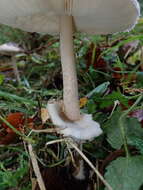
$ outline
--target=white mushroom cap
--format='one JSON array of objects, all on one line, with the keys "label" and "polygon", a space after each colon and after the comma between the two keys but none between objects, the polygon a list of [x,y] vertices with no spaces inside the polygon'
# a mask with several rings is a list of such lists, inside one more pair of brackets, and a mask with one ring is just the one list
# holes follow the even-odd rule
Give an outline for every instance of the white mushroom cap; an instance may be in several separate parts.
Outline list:
[{"label": "white mushroom cap", "polygon": [[95,34],[108,34],[122,31],[129,30],[134,26],[140,13],[140,9],[137,0],[11,0],[0,0],[0,22],[4,24],[19,28],[30,32],[34,32],[56,34],[60,32],[60,16],[68,14],[74,16],[74,22],[76,30],[78,31]]},{"label": "white mushroom cap", "polygon": [[22,52],[24,52],[24,48],[23,50],[22,48],[17,45],[19,44],[8,42],[10,43],[7,43],[0,45],[0,54],[8,55],[12,55]]}]

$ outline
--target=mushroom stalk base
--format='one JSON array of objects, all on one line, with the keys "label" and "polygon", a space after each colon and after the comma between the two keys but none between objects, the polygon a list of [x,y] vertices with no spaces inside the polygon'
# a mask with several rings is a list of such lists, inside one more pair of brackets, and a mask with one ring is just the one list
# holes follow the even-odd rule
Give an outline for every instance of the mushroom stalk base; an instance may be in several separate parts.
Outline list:
[{"label": "mushroom stalk base", "polygon": [[73,121],[67,120],[67,119],[62,112],[62,102],[48,102],[47,107],[49,115],[54,125],[58,126],[60,130],[56,132],[63,135],[67,137],[71,137],[75,140],[91,140],[96,137],[97,137],[102,134],[102,129],[100,128],[100,124],[92,119],[92,115],[88,114],[82,114],[82,116],[80,120],[78,121]]},{"label": "mushroom stalk base", "polygon": [[60,42],[61,60],[62,64],[63,80],[63,91],[64,107],[64,111],[66,116],[69,120],[76,121],[80,119],[79,99],[78,98],[78,90],[77,77],[75,64],[75,60],[73,46],[73,23],[72,16],[64,15],[66,16],[61,16],[60,23]]}]

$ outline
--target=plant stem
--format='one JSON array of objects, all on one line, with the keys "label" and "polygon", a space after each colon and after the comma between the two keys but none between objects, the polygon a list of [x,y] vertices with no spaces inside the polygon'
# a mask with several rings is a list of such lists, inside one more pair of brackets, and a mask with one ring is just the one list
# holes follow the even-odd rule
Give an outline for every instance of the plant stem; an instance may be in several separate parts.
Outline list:
[{"label": "plant stem", "polygon": [[16,58],[14,57],[12,57],[12,65],[14,72],[14,74],[19,85],[21,84],[21,80],[20,76],[17,65],[16,60]]},{"label": "plant stem", "polygon": [[31,144],[29,142],[28,147],[29,153],[31,160],[33,168],[35,175],[37,178],[37,180],[40,190],[46,190],[46,188],[41,174],[38,164],[35,153],[34,152]]},{"label": "plant stem", "polygon": [[129,154],[127,142],[126,133],[124,128],[124,124],[123,123],[125,122],[123,122],[125,118],[130,112],[134,110],[135,106],[136,107],[143,97],[143,94],[141,94],[135,102],[128,110],[124,111],[122,115],[120,116],[119,120],[119,124],[121,132],[123,138],[124,146],[127,158],[129,158],[130,155]]},{"label": "plant stem", "polygon": [[64,15],[66,16],[61,16],[60,31],[60,42],[61,60],[62,64],[63,80],[63,92],[64,106],[64,110],[67,117],[69,119],[73,121],[79,120],[80,118],[80,113],[78,95],[78,90],[77,77],[76,70],[74,53],[73,46],[73,23],[72,16]]}]

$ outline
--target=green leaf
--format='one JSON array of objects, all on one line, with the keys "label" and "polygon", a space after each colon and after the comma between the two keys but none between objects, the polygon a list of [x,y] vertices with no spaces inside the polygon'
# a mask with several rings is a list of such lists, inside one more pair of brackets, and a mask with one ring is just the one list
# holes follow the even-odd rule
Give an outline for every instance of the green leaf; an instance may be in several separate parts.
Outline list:
[{"label": "green leaf", "polygon": [[105,93],[105,92],[110,84],[110,82],[108,81],[106,82],[105,82],[101,84],[94,89],[85,96],[88,98],[89,98],[95,94],[101,94]]},{"label": "green leaf", "polygon": [[[139,189],[143,183],[143,157],[141,156],[136,156],[128,159],[123,157],[121,157],[115,160],[106,168],[107,170],[107,172],[105,174],[105,178],[114,190],[139,190]],[[107,190],[107,188],[104,189]]]},{"label": "green leaf", "polygon": [[129,144],[136,147],[140,152],[143,156],[143,139],[136,137],[131,137],[129,140]]},{"label": "green leaf", "polygon": [[46,60],[41,56],[35,53],[32,55],[31,56],[31,60],[36,63],[39,64],[43,64],[41,63],[46,62]]},{"label": "green leaf", "polygon": [[88,101],[87,105],[87,109],[89,114],[92,114],[96,112],[96,104],[95,103],[92,99]]},{"label": "green leaf", "polygon": [[120,93],[122,92],[113,91],[112,94],[110,94],[106,96],[103,97],[101,102],[100,107],[103,108],[113,105],[115,104],[113,103],[117,100],[121,103],[127,107],[130,105],[128,105],[128,101],[127,97],[126,97],[122,94]]},{"label": "green leaf", "polygon": [[4,97],[2,98],[11,100],[15,101],[13,100],[18,101],[24,104],[36,105],[36,102],[32,100],[30,100],[26,98],[21,97],[11,93],[5,92],[0,90],[0,97]]},{"label": "green leaf", "polygon": [[26,159],[25,161],[23,155],[20,155],[18,162],[19,164],[18,168],[13,170],[6,169],[3,164],[4,163],[0,163],[0,190],[1,190],[5,189],[4,190],[8,189],[8,187],[12,188],[13,187],[17,187],[21,182],[21,181],[23,178],[28,172],[28,163]]},{"label": "green leaf", "polygon": [[0,74],[0,85],[3,83],[4,79],[5,78],[3,74]]},{"label": "green leaf", "polygon": [[[120,127],[119,120],[119,119],[121,115],[121,111],[117,110],[119,111],[114,112],[111,119],[107,121],[106,126],[105,124],[106,128],[105,130],[107,134],[107,140],[112,147],[116,149],[120,149],[123,144],[123,139]],[[131,144],[132,139],[137,138],[142,139],[143,137],[143,128],[141,128],[141,124],[139,122],[136,118],[126,118],[122,121],[123,123],[123,125],[128,144]]]},{"label": "green leaf", "polygon": [[116,149],[118,149],[122,146],[123,142],[121,133],[118,121],[121,114],[121,112],[119,111],[115,111],[117,112],[114,112],[111,119],[107,121],[107,123],[105,125],[106,129],[105,127],[105,130],[107,134],[107,140],[112,147]]}]

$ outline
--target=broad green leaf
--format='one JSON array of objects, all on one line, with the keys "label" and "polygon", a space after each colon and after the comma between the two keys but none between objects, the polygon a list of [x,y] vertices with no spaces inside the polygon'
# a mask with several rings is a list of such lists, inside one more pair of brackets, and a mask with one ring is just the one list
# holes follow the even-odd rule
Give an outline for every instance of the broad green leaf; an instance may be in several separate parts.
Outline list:
[{"label": "broad green leaf", "polygon": [[[113,148],[118,149],[120,149],[123,144],[123,138],[120,127],[119,121],[120,115],[121,117],[121,113],[120,111],[116,111],[112,116],[112,117],[106,124],[106,129],[105,129],[107,133],[107,140]],[[124,129],[127,140],[128,145],[129,143],[130,145],[133,140],[131,140],[135,138],[142,139],[143,139],[143,129],[140,124],[136,118],[126,118],[122,121]]]},{"label": "broad green leaf", "polygon": [[123,142],[121,133],[120,128],[118,122],[119,118],[121,114],[121,112],[117,111],[115,112],[114,112],[110,120],[108,120],[105,126],[106,127],[105,130],[107,134],[107,140],[112,147],[116,149],[118,149],[122,146]]},{"label": "broad green leaf", "polygon": [[87,105],[87,109],[89,114],[92,114],[96,112],[96,104],[95,103],[92,99],[88,101]]},{"label": "broad green leaf", "polygon": [[136,137],[132,137],[128,140],[129,142],[128,143],[133,146],[134,146],[139,150],[142,155],[143,155],[143,138]]},{"label": "broad green leaf", "polygon": [[[114,190],[139,190],[139,189],[143,183],[143,157],[141,156],[136,156],[128,159],[124,157],[121,157],[117,159],[110,163],[110,164],[107,168],[106,167],[107,171],[105,174],[105,178]],[[107,188],[104,189],[107,190]]]},{"label": "broad green leaf", "polygon": [[127,97],[126,97],[122,94],[120,93],[122,92],[113,91],[112,94],[110,94],[106,96],[103,97],[101,102],[100,107],[103,108],[113,105],[115,104],[113,103],[117,100],[121,103],[127,107],[128,107],[128,101]]}]

